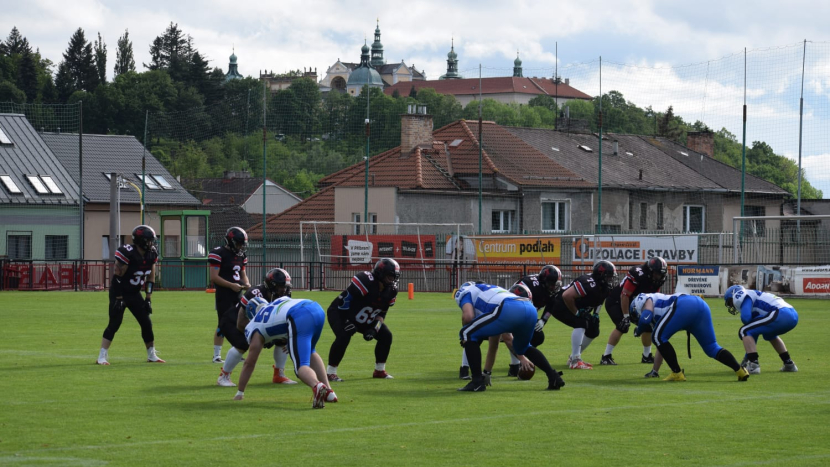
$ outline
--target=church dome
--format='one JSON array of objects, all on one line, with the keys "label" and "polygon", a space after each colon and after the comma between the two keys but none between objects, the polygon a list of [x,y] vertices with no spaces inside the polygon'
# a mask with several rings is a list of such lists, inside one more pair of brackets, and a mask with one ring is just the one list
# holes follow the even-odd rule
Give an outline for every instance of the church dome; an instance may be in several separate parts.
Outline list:
[{"label": "church dome", "polygon": [[229,58],[231,64],[235,64],[237,61],[237,57],[234,52]]},{"label": "church dome", "polygon": [[522,63],[517,53],[517,57],[514,61],[514,66],[519,67],[523,64]]},{"label": "church dome", "polygon": [[348,85],[353,86],[361,86],[368,83],[371,86],[382,86],[383,82],[378,72],[374,69],[370,67],[359,67],[352,71],[348,79]]},{"label": "church dome", "polygon": [[363,44],[365,45],[361,47],[361,50],[363,54],[368,54],[370,49],[369,48],[367,44]]}]

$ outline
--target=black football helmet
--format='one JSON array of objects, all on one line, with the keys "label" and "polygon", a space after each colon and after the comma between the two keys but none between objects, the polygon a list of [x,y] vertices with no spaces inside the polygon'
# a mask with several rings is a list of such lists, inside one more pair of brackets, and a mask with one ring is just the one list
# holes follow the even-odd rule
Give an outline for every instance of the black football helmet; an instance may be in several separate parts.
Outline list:
[{"label": "black football helmet", "polygon": [[285,296],[290,296],[291,290],[291,278],[286,270],[278,268],[273,268],[267,273],[263,282],[271,294],[271,300]]},{"label": "black football helmet", "polygon": [[151,250],[155,248],[156,235],[154,230],[149,225],[139,225],[133,229],[132,236],[133,244],[146,251]]},{"label": "black football helmet", "polygon": [[225,237],[226,246],[238,255],[243,254],[247,248],[248,237],[246,231],[239,227],[232,227],[227,230]]},{"label": "black football helmet", "polygon": [[610,288],[616,275],[616,268],[612,263],[606,260],[601,260],[595,264],[591,275],[596,283],[605,288]]},{"label": "black football helmet", "polygon": [[527,298],[532,301],[532,292],[525,284],[521,282],[516,282],[509,290],[509,292],[517,296]]},{"label": "black football helmet", "polygon": [[667,274],[667,263],[662,257],[652,257],[644,264],[643,269],[651,280],[657,285],[661,285],[665,282]]},{"label": "black football helmet", "polygon": [[392,284],[398,281],[400,277],[400,266],[394,259],[388,258],[382,258],[376,263],[372,272],[374,278],[387,285]]},{"label": "black football helmet", "polygon": [[541,270],[538,276],[540,282],[548,291],[551,296],[561,289],[561,281],[562,275],[560,270],[556,266],[550,265],[546,265]]}]

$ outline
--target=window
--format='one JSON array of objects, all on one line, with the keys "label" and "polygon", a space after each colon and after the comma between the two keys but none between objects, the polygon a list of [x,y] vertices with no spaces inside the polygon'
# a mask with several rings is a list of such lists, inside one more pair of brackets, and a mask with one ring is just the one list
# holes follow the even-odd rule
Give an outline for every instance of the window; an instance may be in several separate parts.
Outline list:
[{"label": "window", "polygon": [[20,189],[9,175],[0,175],[0,179],[8,192],[11,194],[21,194],[22,192]]},{"label": "window", "polygon": [[180,217],[170,217],[166,218],[163,218],[162,223],[163,239],[162,237],[162,255],[166,258],[177,258],[181,257],[181,241],[182,223]]},{"label": "window", "polygon": [[353,213],[352,216],[352,222],[354,223],[353,230],[353,234],[358,235],[359,235],[361,230],[360,226],[362,222],[362,217],[360,213]]},{"label": "window", "polygon": [[664,206],[663,208],[663,203],[657,203],[657,222],[656,226],[657,230],[663,230],[664,228],[663,212]]},{"label": "window", "polygon": [[207,218],[204,216],[186,216],[186,256],[190,258],[202,258],[207,257]]},{"label": "window", "polygon": [[683,219],[682,232],[704,232],[705,220],[705,208],[702,206],[685,205],[683,208]]},{"label": "window", "polygon": [[46,235],[45,238],[45,260],[66,260],[68,257],[68,236]]},{"label": "window", "polygon": [[38,194],[48,194],[49,191],[39,178],[38,176],[34,175],[26,175],[26,177],[29,182]]},{"label": "window", "polygon": [[[361,232],[361,227],[364,223],[362,213],[352,213],[352,221],[354,224],[353,233],[358,236]],[[372,234],[377,234],[377,222],[378,222],[376,213],[368,213],[368,231],[365,233]]]},{"label": "window", "polygon": [[31,259],[32,255],[32,249],[31,232],[10,232],[7,236],[7,254],[10,259]]},{"label": "window", "polygon": [[[145,178],[144,181],[146,188],[152,190],[157,190],[161,188],[155,183],[155,182],[152,177],[151,178],[148,174]],[[142,179],[141,174],[135,174],[139,181],[143,180]]]},{"label": "window", "polygon": [[513,222],[515,215],[515,211],[509,210],[492,210],[492,233],[511,233],[513,230]]},{"label": "window", "polygon": [[628,227],[629,231],[634,229],[633,224],[633,216],[634,206],[633,201],[629,200],[628,207]]},{"label": "window", "polygon": [[639,226],[640,230],[647,230],[647,203],[640,203],[640,209]]},{"label": "window", "polygon": [[41,176],[41,178],[44,183],[52,194],[62,194],[62,192],[55,182],[53,180],[51,176]]},{"label": "window", "polygon": [[542,202],[542,231],[565,231],[570,228],[569,223],[569,201],[563,201],[554,201]]},{"label": "window", "polygon": [[[102,260],[112,260],[113,258],[114,252],[110,253],[109,235],[102,235]],[[128,238],[124,235],[119,236],[119,243],[120,244],[116,245],[116,249],[122,245],[127,244]]]},{"label": "window", "polygon": [[[748,221],[744,221],[744,227],[749,234],[755,237],[765,237],[765,220],[750,220]],[[744,216],[765,216],[765,206],[744,206]]]},{"label": "window", "polygon": [[375,213],[369,213],[368,218],[369,216],[369,222],[370,224],[369,229],[370,229],[369,233],[372,234],[377,234],[377,214]]},{"label": "window", "polygon": [[5,145],[14,145],[1,128],[0,129],[0,144]]},{"label": "window", "polygon": [[159,186],[166,190],[173,189],[173,186],[161,175],[154,175],[156,174],[152,175],[151,176]]}]

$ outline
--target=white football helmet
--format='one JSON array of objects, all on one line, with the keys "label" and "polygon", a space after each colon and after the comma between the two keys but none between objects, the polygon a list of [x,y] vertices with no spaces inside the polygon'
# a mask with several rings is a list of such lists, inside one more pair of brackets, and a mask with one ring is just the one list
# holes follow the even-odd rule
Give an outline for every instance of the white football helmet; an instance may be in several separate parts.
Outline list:
[{"label": "white football helmet", "polygon": [[645,304],[651,297],[647,294],[642,293],[637,295],[637,296],[631,303],[629,308],[629,312],[636,311],[638,315],[642,315],[642,310]]},{"label": "white football helmet", "polygon": [[251,321],[261,308],[268,305],[268,301],[261,297],[254,297],[247,303],[246,308],[246,317]]}]

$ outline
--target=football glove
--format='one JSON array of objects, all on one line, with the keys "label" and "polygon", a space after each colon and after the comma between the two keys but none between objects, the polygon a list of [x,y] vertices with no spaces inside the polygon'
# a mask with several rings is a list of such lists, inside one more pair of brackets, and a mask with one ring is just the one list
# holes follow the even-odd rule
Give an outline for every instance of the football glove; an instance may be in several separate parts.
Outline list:
[{"label": "football glove", "polygon": [[123,298],[116,298],[113,304],[113,307],[114,311],[119,312],[123,312],[126,308],[126,304]]},{"label": "football glove", "polygon": [[640,336],[641,334],[639,326],[637,327],[636,327],[633,333],[633,335],[635,338]]},{"label": "football glove", "polygon": [[146,311],[147,309],[148,314],[152,314],[153,312],[151,300],[150,298],[146,298],[145,301]]},{"label": "football glove", "polygon": [[629,316],[624,316],[620,322],[616,325],[617,330],[621,332],[622,333],[626,333],[629,331],[630,325],[631,324]]},{"label": "football glove", "polygon": [[369,341],[373,340],[376,336],[376,332],[374,328],[371,329],[366,331],[363,335],[364,340]]},{"label": "football glove", "polygon": [[492,386],[491,381],[492,372],[488,370],[483,370],[482,377],[482,381],[485,386]]},{"label": "football glove", "polygon": [[534,328],[535,332],[541,332],[546,324],[546,320],[539,318],[536,323]]}]

